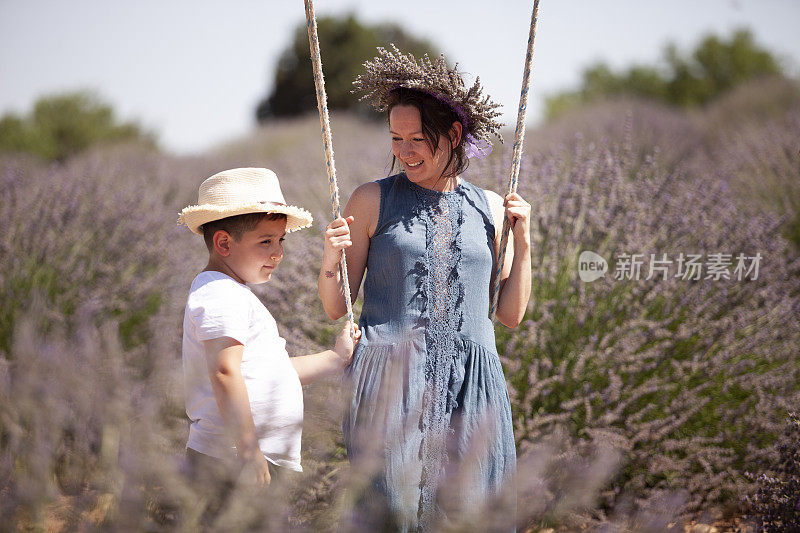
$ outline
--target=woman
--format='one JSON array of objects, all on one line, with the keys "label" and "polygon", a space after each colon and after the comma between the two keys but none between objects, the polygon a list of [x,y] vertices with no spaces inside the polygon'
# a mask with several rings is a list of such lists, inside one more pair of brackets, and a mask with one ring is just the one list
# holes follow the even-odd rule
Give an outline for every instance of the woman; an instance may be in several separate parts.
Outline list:
[{"label": "woman", "polygon": [[[482,97],[478,80],[468,91],[456,69],[449,70],[443,57],[432,63],[426,56],[420,61],[395,51],[382,50],[353,84],[380,110],[387,112],[394,160],[402,169],[401,173],[357,187],[340,217],[326,228],[323,262],[317,286],[326,312],[334,320],[346,313],[338,260],[346,248],[351,298],[355,300],[366,272],[361,320],[362,338],[346,375],[350,387],[343,427],[352,470],[365,476],[364,488],[356,504],[355,519],[367,528],[432,529],[495,505],[504,497],[513,502],[513,476],[516,458],[509,399],[489,316],[491,275],[496,262],[504,216],[511,221],[513,236],[507,249],[496,316],[507,327],[516,327],[522,319],[531,292],[530,205],[515,193],[504,198],[476,187],[458,175],[467,167],[467,155],[485,153],[490,133],[498,136],[497,105]],[[507,529],[513,529],[513,510],[503,506]]]}]

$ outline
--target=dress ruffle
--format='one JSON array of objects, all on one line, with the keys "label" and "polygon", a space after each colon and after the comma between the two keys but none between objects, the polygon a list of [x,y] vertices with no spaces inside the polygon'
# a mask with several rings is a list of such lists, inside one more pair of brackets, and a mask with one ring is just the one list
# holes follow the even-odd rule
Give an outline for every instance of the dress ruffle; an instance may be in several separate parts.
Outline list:
[{"label": "dress ruffle", "polygon": [[[423,401],[428,383],[424,378],[426,347],[424,335],[418,334],[406,341],[383,345],[360,344],[347,373],[347,381],[352,388],[343,426],[346,446],[354,467],[368,482],[370,489],[363,494],[372,501],[361,502],[364,509],[392,509],[397,530],[426,529],[416,500],[420,498],[424,461],[425,439],[432,435],[426,431]],[[445,490],[435,492],[436,499],[431,503],[433,523],[452,512],[459,513],[481,504],[486,493],[500,493],[507,472],[514,470],[516,462],[509,399],[501,364],[497,352],[467,339],[456,338],[452,356],[444,366],[447,385],[445,399],[447,466],[438,473],[433,486]],[[482,448],[481,461],[468,461],[477,447]],[[457,477],[457,484],[445,481]],[[502,446],[490,446],[494,442],[501,442]]]}]

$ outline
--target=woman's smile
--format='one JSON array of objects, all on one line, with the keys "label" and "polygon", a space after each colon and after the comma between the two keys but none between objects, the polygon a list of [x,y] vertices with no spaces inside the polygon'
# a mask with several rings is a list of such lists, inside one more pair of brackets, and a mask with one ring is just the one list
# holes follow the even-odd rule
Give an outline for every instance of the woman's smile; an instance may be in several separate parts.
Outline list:
[{"label": "woman's smile", "polygon": [[398,105],[392,108],[389,120],[393,154],[402,164],[408,178],[413,182],[426,188],[440,190],[452,186],[451,180],[444,178],[448,161],[448,153],[451,148],[449,139],[445,136],[440,136],[435,150],[432,150],[430,145],[424,134],[419,110],[412,106]]}]

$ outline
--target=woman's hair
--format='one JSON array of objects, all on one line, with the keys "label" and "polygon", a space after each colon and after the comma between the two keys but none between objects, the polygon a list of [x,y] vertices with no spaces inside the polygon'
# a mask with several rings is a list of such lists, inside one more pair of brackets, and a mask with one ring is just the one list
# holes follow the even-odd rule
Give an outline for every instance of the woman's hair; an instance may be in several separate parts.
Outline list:
[{"label": "woman's hair", "polygon": [[[387,122],[393,108],[398,105],[415,107],[420,113],[423,136],[432,153],[437,152],[440,137],[444,136],[448,139],[453,123],[460,120],[453,108],[433,96],[418,90],[401,87],[390,92],[387,96]],[[443,175],[449,178],[461,173],[466,170],[469,164],[464,145],[464,137],[466,133],[466,125],[462,124],[462,134],[458,145],[449,150],[448,159]],[[393,154],[391,168],[393,172],[397,160]]]}]

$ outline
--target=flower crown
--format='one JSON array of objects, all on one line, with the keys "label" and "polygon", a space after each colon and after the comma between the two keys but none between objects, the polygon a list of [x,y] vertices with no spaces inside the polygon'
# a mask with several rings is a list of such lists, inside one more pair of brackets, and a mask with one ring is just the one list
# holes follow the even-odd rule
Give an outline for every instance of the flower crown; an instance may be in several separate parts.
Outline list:
[{"label": "flower crown", "polygon": [[419,61],[411,54],[404,54],[392,43],[392,51],[378,46],[378,56],[362,65],[367,70],[353,81],[352,93],[363,93],[359,100],[367,100],[379,111],[384,112],[388,107],[388,97],[390,92],[400,87],[417,90],[429,94],[453,109],[463,126],[469,155],[486,156],[491,150],[490,135],[494,135],[503,143],[499,130],[504,125],[495,119],[502,114],[496,110],[500,105],[491,101],[488,95],[484,97],[478,76],[471,88],[467,89],[455,63],[454,69],[448,69],[443,53],[433,62],[426,53]]}]

